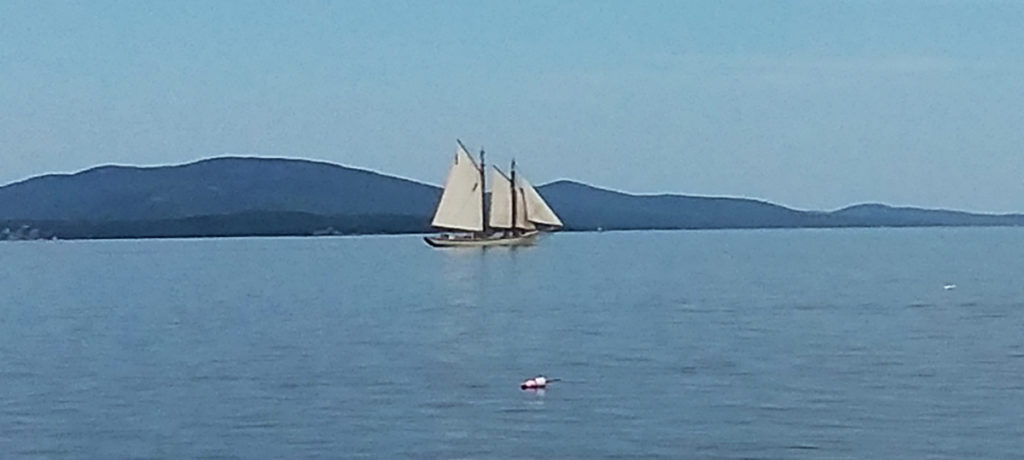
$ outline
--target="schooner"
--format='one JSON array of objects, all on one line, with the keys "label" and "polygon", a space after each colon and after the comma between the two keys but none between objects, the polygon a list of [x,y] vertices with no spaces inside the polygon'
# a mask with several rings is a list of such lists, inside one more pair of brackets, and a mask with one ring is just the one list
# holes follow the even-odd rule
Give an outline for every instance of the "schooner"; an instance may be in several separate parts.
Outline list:
[{"label": "schooner", "polygon": [[481,150],[479,165],[461,142],[457,140],[458,145],[453,164],[449,173],[431,226],[455,232],[425,238],[426,243],[436,247],[475,246],[515,246],[532,244],[542,230],[554,230],[563,226],[562,222],[533,186],[522,175],[517,175],[515,161],[511,164],[510,175],[506,175],[495,166],[492,171],[489,219],[485,203],[486,169],[483,150]]}]

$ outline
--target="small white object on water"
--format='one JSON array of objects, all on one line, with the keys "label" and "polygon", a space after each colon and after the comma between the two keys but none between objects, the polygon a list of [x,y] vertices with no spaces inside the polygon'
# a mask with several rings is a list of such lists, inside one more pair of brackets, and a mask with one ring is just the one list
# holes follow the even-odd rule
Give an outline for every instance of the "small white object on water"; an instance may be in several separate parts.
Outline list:
[{"label": "small white object on water", "polygon": [[945,290],[952,290],[956,289],[957,285],[952,283],[948,283],[943,286],[944,291]]},{"label": "small white object on water", "polygon": [[520,388],[524,390],[533,389],[544,389],[549,383],[554,382],[560,379],[549,379],[542,375],[537,376],[526,380],[521,383]]}]

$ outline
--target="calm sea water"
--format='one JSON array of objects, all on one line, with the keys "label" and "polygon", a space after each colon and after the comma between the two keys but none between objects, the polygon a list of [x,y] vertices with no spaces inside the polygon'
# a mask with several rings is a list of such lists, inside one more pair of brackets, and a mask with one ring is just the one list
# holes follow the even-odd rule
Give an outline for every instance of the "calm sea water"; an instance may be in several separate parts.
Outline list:
[{"label": "calm sea water", "polygon": [[[142,457],[555,458],[641,457],[690,458],[1020,458],[1024,449],[1024,229],[872,229],[556,234],[527,249],[435,250],[413,237],[56,242],[0,243],[0,451],[3,457],[102,458]],[[564,379],[542,393],[519,391],[518,382],[539,373]]]}]

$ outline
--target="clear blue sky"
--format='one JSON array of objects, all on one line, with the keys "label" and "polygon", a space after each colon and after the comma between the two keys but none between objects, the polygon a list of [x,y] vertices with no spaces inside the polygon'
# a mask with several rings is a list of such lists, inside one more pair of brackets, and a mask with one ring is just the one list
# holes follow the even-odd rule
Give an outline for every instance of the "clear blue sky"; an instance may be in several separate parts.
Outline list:
[{"label": "clear blue sky", "polygon": [[755,197],[800,208],[829,209],[867,201],[985,211],[1024,211],[1024,1],[600,1],[497,2],[279,1],[0,1],[0,184],[48,172],[71,172],[99,164],[169,164],[228,154],[311,158],[371,169],[433,183],[442,182],[457,136],[472,147],[485,146],[491,159],[507,162],[514,154],[533,183],[567,177],[619,190]]}]

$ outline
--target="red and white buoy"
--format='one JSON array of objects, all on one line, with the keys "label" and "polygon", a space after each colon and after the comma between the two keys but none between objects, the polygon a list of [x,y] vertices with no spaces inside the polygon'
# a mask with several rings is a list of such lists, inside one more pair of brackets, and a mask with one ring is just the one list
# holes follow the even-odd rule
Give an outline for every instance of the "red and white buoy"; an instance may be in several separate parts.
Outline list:
[{"label": "red and white buoy", "polygon": [[549,379],[542,375],[537,376],[526,380],[521,383],[520,387],[522,390],[535,389],[542,389],[546,388],[549,383],[554,382],[560,379]]}]

